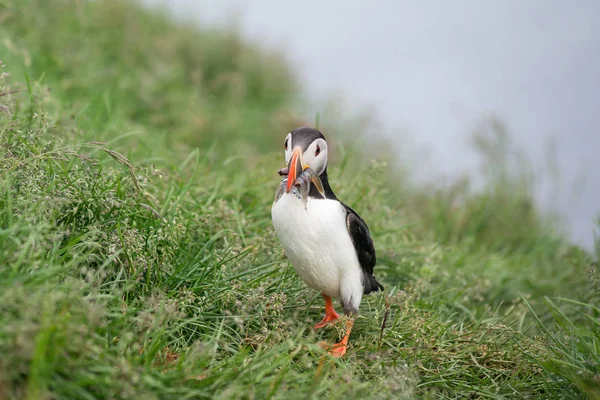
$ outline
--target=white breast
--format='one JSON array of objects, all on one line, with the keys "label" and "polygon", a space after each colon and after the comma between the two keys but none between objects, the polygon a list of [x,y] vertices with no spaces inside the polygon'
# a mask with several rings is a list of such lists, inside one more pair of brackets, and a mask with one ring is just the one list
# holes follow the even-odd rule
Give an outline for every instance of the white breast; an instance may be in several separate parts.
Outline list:
[{"label": "white breast", "polygon": [[290,193],[284,193],[279,200],[274,203],[272,209],[272,218],[275,230],[285,251],[286,255],[297,272],[307,285],[331,297],[340,299],[344,305],[357,310],[362,296],[362,273],[355,250],[346,226],[346,211],[339,201],[324,199],[313,199],[309,198],[306,209],[300,199]]}]

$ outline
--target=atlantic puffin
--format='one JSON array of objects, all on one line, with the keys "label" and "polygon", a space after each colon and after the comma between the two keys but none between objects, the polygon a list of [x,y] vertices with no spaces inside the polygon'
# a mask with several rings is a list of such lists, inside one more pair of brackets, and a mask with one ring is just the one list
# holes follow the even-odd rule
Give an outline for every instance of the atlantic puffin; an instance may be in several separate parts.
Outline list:
[{"label": "atlantic puffin", "polygon": [[[325,302],[325,318],[314,326],[317,330],[340,318],[333,307],[332,298],[338,299],[348,319],[346,334],[341,341],[329,347],[329,353],[338,358],[346,353],[349,336],[363,295],[384,289],[373,275],[376,258],[374,246],[367,224],[353,209],[339,200],[331,188],[328,179],[328,145],[323,134],[315,128],[301,127],[289,132],[284,141],[286,167],[278,172],[283,177],[275,197],[271,211],[274,228],[288,259],[298,274],[308,286],[320,292]],[[311,187],[303,197],[301,190]]]}]

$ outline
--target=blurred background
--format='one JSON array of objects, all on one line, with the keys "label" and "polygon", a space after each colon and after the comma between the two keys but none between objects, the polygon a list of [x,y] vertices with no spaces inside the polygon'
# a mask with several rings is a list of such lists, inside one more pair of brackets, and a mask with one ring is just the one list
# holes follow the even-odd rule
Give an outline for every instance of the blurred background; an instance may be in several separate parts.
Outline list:
[{"label": "blurred background", "polygon": [[537,200],[547,212],[559,214],[574,242],[592,248],[600,187],[599,168],[600,135],[595,123],[600,110],[600,3],[593,0],[571,2],[543,0],[490,2],[398,1],[388,0],[325,2],[312,0],[300,2],[219,0],[144,0],[148,6],[165,8],[183,20],[206,26],[233,27],[247,39],[282,52],[300,78],[300,87],[305,97],[305,118],[311,122],[319,112],[321,120],[337,120],[352,115],[369,115],[369,123],[363,127],[363,134],[389,138],[416,180],[443,184],[467,173],[476,181],[480,175],[482,150],[487,153],[495,149],[482,149],[481,141],[476,140],[491,120],[504,133],[512,148],[521,155],[517,169],[526,168],[535,178],[530,183]]}]

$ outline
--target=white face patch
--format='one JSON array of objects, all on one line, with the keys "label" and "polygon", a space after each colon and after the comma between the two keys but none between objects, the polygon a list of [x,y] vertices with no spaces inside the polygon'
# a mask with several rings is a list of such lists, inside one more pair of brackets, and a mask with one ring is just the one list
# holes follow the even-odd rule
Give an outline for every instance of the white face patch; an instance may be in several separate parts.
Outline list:
[{"label": "white face patch", "polygon": [[320,138],[313,141],[303,155],[304,163],[308,165],[319,175],[324,171],[327,166],[328,151],[327,142],[323,139]]},{"label": "white face patch", "polygon": [[289,132],[285,139],[284,143],[285,151],[285,158],[286,166],[289,162],[289,160],[291,156],[293,147],[292,140],[292,136]]},{"label": "white face patch", "polygon": [[[303,160],[305,165],[307,165],[319,175],[323,173],[327,166],[328,156],[328,148],[327,143],[323,138],[318,138],[313,141],[303,153]],[[286,166],[289,162],[295,145],[292,134],[290,131],[287,135],[284,141],[285,157]],[[299,146],[302,144],[302,140],[298,140]]]}]

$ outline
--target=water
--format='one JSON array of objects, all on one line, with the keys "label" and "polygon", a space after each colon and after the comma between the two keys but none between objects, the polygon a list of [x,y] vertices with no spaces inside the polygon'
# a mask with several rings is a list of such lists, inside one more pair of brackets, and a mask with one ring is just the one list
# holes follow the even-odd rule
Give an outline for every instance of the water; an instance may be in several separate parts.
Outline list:
[{"label": "water", "polygon": [[[402,154],[417,154],[411,160],[423,179],[433,176],[453,176],[477,168],[478,156],[469,145],[469,137],[476,123],[485,115],[495,115],[505,122],[514,139],[526,152],[535,166],[544,167],[549,140],[554,143],[559,176],[539,181],[536,188],[539,202],[549,209],[556,209],[566,217],[573,240],[590,248],[593,242],[593,218],[600,209],[600,156],[600,134],[596,122],[600,114],[600,2],[589,0],[573,2],[547,0],[469,1],[401,1],[387,0],[355,1],[301,1],[171,0],[165,3],[178,15],[196,18],[203,23],[220,24],[236,21],[245,36],[285,50],[318,108],[322,99],[336,92],[347,99],[346,112],[351,113],[366,106],[376,113],[383,127],[378,134],[391,137]],[[420,161],[422,148],[428,149],[427,157]],[[162,0],[145,0],[155,4]]]}]

